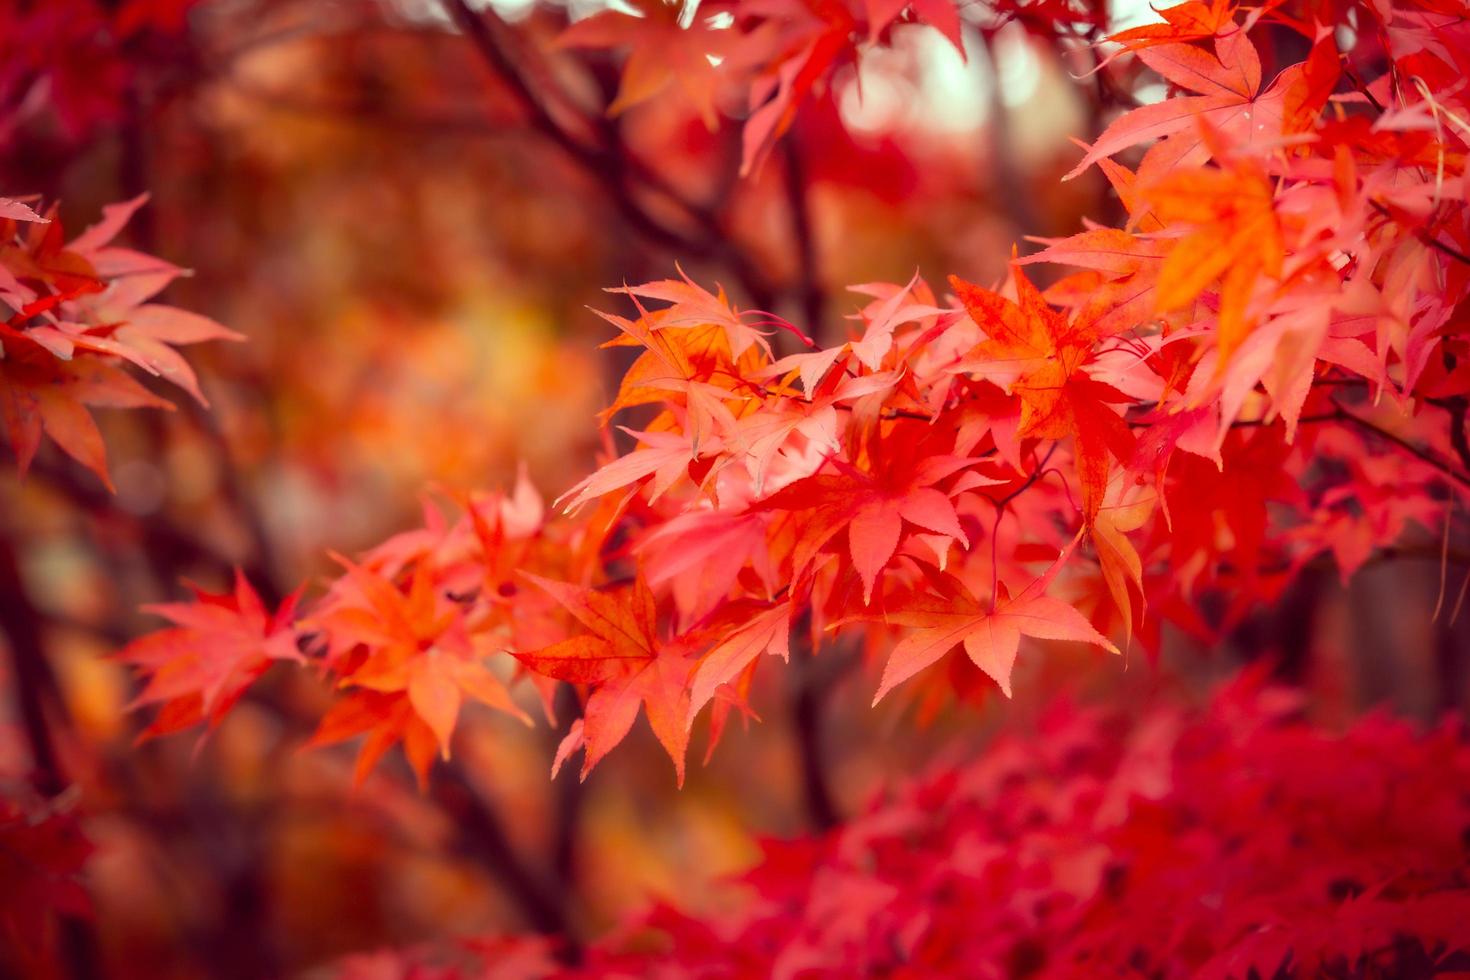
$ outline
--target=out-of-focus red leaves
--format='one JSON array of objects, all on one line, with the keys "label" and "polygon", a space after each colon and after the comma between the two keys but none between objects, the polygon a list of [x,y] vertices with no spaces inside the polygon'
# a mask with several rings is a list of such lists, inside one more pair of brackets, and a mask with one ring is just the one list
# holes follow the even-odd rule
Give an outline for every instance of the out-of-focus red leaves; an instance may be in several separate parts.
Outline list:
[{"label": "out-of-focus red leaves", "polygon": [[246,690],[275,661],[302,661],[298,645],[300,631],[295,618],[300,592],[288,596],[274,612],[267,609],[243,573],[237,570],[234,591],[216,595],[194,588],[194,602],[151,605],[144,610],[174,622],[174,627],[146,635],[130,644],[117,655],[147,681],[133,706],[159,706],[159,713],[143,733],[144,738],[175,732],[204,721],[215,727]]},{"label": "out-of-focus red leaves", "polygon": [[67,243],[54,211],[44,220],[19,202],[5,201],[6,216],[0,219],[0,300],[13,312],[0,328],[0,419],[22,473],[28,470],[45,434],[111,488],[102,436],[87,408],[173,408],[123,370],[124,364],[175,384],[206,405],[193,371],[175,347],[213,340],[242,340],[241,336],[205,317],[149,300],[185,271],[166,262],[111,243],[145,199],[147,195],[104,208],[104,218]]},{"label": "out-of-focus red leaves", "polygon": [[1464,857],[1470,807],[1462,788],[1470,775],[1470,747],[1454,725],[1426,734],[1383,716],[1368,717],[1343,735],[1322,731],[1299,719],[1295,696],[1247,675],[1221,691],[1205,711],[1186,713],[1163,706],[1140,716],[1058,704],[1033,734],[1005,736],[972,763],[916,781],[828,837],[767,846],[763,861],[743,878],[749,896],[738,911],[708,921],[664,905],[596,950],[585,975],[742,970],[825,976],[877,974],[1066,977],[1144,973],[1166,977],[1227,977],[1344,970],[1408,976],[1470,962],[1470,877]]},{"label": "out-of-focus red leaves", "polygon": [[46,805],[31,805],[0,795],[0,935],[5,942],[0,954],[0,966],[37,979],[63,976],[60,958],[58,916],[91,916],[92,905],[81,879],[83,868],[93,849],[66,804],[54,801]]}]

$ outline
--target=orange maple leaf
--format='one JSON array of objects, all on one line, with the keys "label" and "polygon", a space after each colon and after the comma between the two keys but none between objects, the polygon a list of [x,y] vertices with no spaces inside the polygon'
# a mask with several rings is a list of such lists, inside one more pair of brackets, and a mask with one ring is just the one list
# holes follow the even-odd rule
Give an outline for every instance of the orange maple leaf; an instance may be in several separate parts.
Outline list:
[{"label": "orange maple leaf", "polygon": [[1066,562],[1077,542],[1075,538],[1046,572],[1012,600],[1001,591],[992,607],[982,604],[956,579],[945,579],[943,592],[916,592],[885,609],[882,619],[887,623],[920,628],[897,643],[889,657],[873,703],[877,704],[888,692],[962,643],[970,659],[995,681],[1009,698],[1011,694],[1010,678],[1021,636],[1088,642],[1117,654],[1118,649],[1102,635],[1072,606],[1043,594]]},{"label": "orange maple leaf", "polygon": [[1167,224],[1193,228],[1171,247],[1159,271],[1155,306],[1160,312],[1184,307],[1220,278],[1217,338],[1221,367],[1254,326],[1248,310],[1262,276],[1280,279],[1285,256],[1282,225],[1276,211],[1273,185],[1262,167],[1253,161],[1235,161],[1225,167],[1203,167],[1177,171],[1141,188],[1155,215]]},{"label": "orange maple leaf", "polygon": [[701,656],[699,666],[692,679],[690,696],[689,723],[713,699],[720,688],[732,682],[765,652],[778,656],[784,661],[789,659],[789,640],[792,605],[789,600],[776,603],[764,609],[753,603],[733,604],[727,619],[737,615],[745,622],[721,637],[714,647]]},{"label": "orange maple leaf", "polygon": [[628,584],[601,591],[522,573],[527,578],[550,595],[589,631],[537,650],[513,654],[534,672],[573,683],[594,685],[585,705],[582,727],[572,733],[558,755],[563,758],[584,741],[586,748],[582,778],[628,734],[642,705],[655,735],[671,757],[682,787],[689,734],[689,678],[695,664],[687,637],[667,642],[659,631],[655,596],[641,576]]},{"label": "orange maple leaf", "polygon": [[1164,23],[1145,24],[1110,35],[1108,41],[1124,46],[1124,50],[1137,52],[1154,45],[1193,41],[1213,37],[1234,23],[1235,4],[1227,0],[1210,0],[1209,4],[1196,0],[1187,0],[1187,2],[1167,7],[1155,8],[1155,12],[1164,18]]},{"label": "orange maple leaf", "polygon": [[615,116],[677,85],[711,131],[718,125],[718,104],[721,87],[740,79],[759,62],[763,51],[762,35],[751,35],[733,24],[725,25],[697,15],[686,21],[684,6],[655,0],[634,0],[627,10],[604,10],[570,25],[557,40],[557,47],[592,49],[626,49],[628,53],[623,68],[618,92],[607,113]]},{"label": "orange maple leaf", "polygon": [[[0,417],[23,474],[32,462],[44,431],[62,450],[90,469],[110,488],[104,444],[86,406],[172,408],[119,370],[118,358],[178,385],[205,404],[193,372],[175,346],[211,340],[244,338],[205,317],[147,301],[184,271],[168,263],[109,244],[147,196],[103,208],[104,218],[68,243],[54,210],[45,220],[13,201],[0,213],[0,298],[12,312],[0,328]],[[23,238],[17,231],[16,220],[31,220]]]},{"label": "orange maple leaf", "polygon": [[[340,660],[340,686],[360,688],[388,697],[358,699],[338,717],[327,717],[312,744],[327,744],[368,729],[356,726],[360,714],[376,712],[384,731],[374,734],[384,749],[410,733],[402,711],[407,709],[430,730],[442,756],[448,759],[451,739],[465,695],[530,725],[531,720],[512,699],[502,680],[483,663],[493,646],[488,636],[472,634],[464,621],[463,608],[436,585],[426,564],[415,565],[406,591],[378,573],[336,555],[348,572],[319,611],[305,625],[323,632],[331,659]],[[414,751],[409,752],[422,781],[425,776]],[[382,752],[372,741],[362,750]]]},{"label": "orange maple leaf", "polygon": [[847,532],[849,557],[862,582],[865,603],[870,602],[879,575],[896,555],[905,526],[969,545],[950,495],[936,486],[961,470],[981,462],[977,458],[924,452],[930,444],[921,424],[904,421],[916,431],[912,439],[892,438],[883,447],[891,450],[885,459],[873,460],[872,472],[866,472],[833,457],[829,464],[839,471],[821,473],[795,481],[756,505],[762,510],[786,510],[802,514],[793,554],[793,574],[800,576],[823,547],[845,528]]}]

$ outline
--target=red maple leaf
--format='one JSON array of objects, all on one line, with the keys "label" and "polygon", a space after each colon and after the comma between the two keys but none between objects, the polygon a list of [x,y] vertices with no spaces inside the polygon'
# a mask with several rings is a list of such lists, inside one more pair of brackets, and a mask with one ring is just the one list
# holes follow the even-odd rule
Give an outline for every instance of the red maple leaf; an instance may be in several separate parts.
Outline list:
[{"label": "red maple leaf", "polygon": [[300,632],[294,621],[300,591],[287,597],[272,614],[243,574],[237,569],[233,591],[214,595],[192,586],[195,602],[148,605],[144,610],[172,621],[176,627],[150,634],[131,643],[116,655],[148,679],[133,705],[161,704],[161,710],[141,736],[147,738],[174,732],[206,720],[213,728],[246,690],[275,660],[302,661],[297,643]]},{"label": "red maple leaf", "polygon": [[1046,302],[1018,266],[1012,266],[1017,302],[952,276],[951,283],[971,317],[989,336],[954,368],[989,377],[1007,385],[1023,404],[1017,436],[1050,439],[1073,438],[1078,475],[1082,490],[1084,516],[1090,523],[1101,505],[1114,459],[1125,460],[1132,455],[1134,440],[1123,418],[1110,406],[1131,400],[1107,384],[1093,380],[1084,368],[1097,339],[1095,325],[1070,321]]},{"label": "red maple leaf", "polygon": [[139,408],[148,407],[172,410],[172,404],[150,393],[120,367],[104,359],[92,357],[61,360],[30,337],[7,332],[4,341],[5,357],[0,362],[0,418],[22,474],[27,472],[40,445],[43,431],[67,454],[92,471],[110,488],[104,441],[87,407]]},{"label": "red maple leaf", "polygon": [[922,424],[905,422],[902,431],[911,436],[895,436],[884,442],[869,472],[833,458],[830,464],[837,472],[824,472],[798,480],[762,501],[759,508],[799,512],[801,516],[793,558],[793,574],[800,575],[819,551],[841,531],[846,529],[849,557],[862,582],[865,603],[870,601],[879,575],[896,554],[905,527],[938,534],[967,546],[967,538],[949,494],[936,485],[980,460],[970,457],[933,453]]},{"label": "red maple leaf", "polygon": [[56,960],[58,931],[55,927],[55,915],[92,916],[93,908],[81,875],[94,846],[83,834],[73,813],[56,801],[41,807],[0,797],[0,937],[6,944],[6,956],[0,961],[33,977],[61,976]]},{"label": "red maple leaf", "polygon": [[1138,58],[1175,86],[1197,94],[1170,98],[1129,111],[1109,125],[1064,179],[1074,178],[1093,164],[1125,149],[1150,140],[1161,140],[1148,151],[1139,174],[1154,177],[1177,166],[1193,166],[1204,162],[1214,155],[1200,124],[1220,133],[1224,144],[1238,150],[1278,140],[1282,136],[1286,94],[1296,85],[1303,68],[1297,64],[1281,72],[1267,89],[1261,92],[1262,66],[1257,50],[1243,29],[1216,38],[1214,54],[1192,44],[1175,43],[1159,44],[1138,51]]}]

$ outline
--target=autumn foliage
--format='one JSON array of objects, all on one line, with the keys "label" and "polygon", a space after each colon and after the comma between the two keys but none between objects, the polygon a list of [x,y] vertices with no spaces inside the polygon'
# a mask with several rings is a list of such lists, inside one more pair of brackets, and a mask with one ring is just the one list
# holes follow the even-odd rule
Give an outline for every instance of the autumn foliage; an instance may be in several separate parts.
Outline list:
[{"label": "autumn foliage", "polygon": [[[366,732],[365,762],[401,740],[423,779],[436,748],[446,755],[463,696],[523,717],[485,662],[505,657],[515,675],[586,686],[585,718],[560,755],[587,746],[584,776],[645,713],[682,778],[690,729],[710,702],[716,739],[768,653],[785,660],[793,623],[815,646],[853,634],[885,664],[878,698],[959,647],[1006,692],[1022,636],[1085,642],[1118,653],[1098,625],[1126,639],[1146,624],[1146,605],[1190,628],[1217,632],[1304,563],[1330,550],[1345,575],[1373,548],[1392,546],[1406,518],[1433,522],[1432,510],[1467,484],[1442,399],[1463,398],[1465,343],[1455,316],[1470,287],[1470,265],[1456,258],[1467,230],[1441,170],[1421,166],[1438,103],[1416,90],[1392,116],[1348,112],[1391,98],[1392,74],[1338,98],[1335,41],[1314,35],[1310,61],[1283,69],[1267,89],[1249,29],[1261,13],[1220,18],[1206,47],[1190,31],[1115,38],[1184,94],[1120,115],[1068,176],[1101,164],[1129,213],[1124,228],[1089,228],[1016,262],[996,290],[952,278],[948,300],[923,280],[861,286],[851,339],[825,347],[775,314],[745,310],[685,277],[615,289],[632,314],[605,312],[616,346],[638,351],[602,421],[632,442],[558,499],[568,516],[548,517],[534,487],[476,498],[352,562],[294,628],[348,695],[318,735],[319,742]],[[1410,55],[1417,70],[1450,80],[1461,26],[1407,13],[1384,29],[1445,38]],[[1340,475],[1321,471],[1323,458],[1391,473],[1397,493],[1344,510]],[[1187,595],[1208,590],[1230,595],[1232,607],[1215,623],[1188,612]],[[759,160],[769,138],[763,108],[746,123],[747,165]],[[1028,277],[1036,262],[1078,268],[1044,293]],[[205,679],[177,687],[164,710],[215,691]],[[151,674],[160,667],[148,639],[124,654]],[[1124,148],[1152,139],[1135,173],[1113,159]],[[772,341],[785,332],[803,348],[781,356]],[[641,408],[641,429],[614,424]],[[810,60],[823,58],[823,33],[811,40]]]},{"label": "autumn foliage", "polygon": [[[1202,712],[1156,707],[1135,717],[1057,702],[1028,733],[998,741],[978,760],[905,785],[826,839],[766,843],[762,862],[740,878],[735,914],[705,921],[669,906],[655,909],[593,953],[591,974],[637,976],[660,972],[804,975],[866,974],[1066,977],[1105,974],[1206,977],[1305,975],[1422,975],[1466,965],[1462,928],[1470,907],[1462,861],[1466,800],[1454,787],[1470,763],[1461,733],[1449,727],[1424,739],[1385,717],[1366,718],[1344,735],[1328,735],[1300,723],[1296,697],[1248,677],[1217,693]],[[1348,770],[1359,780],[1344,805],[1338,775]]]},{"label": "autumn foliage", "polygon": [[[1457,1],[1182,3],[1143,25],[1114,29],[1103,4],[795,1],[606,8],[540,39],[544,58],[599,58],[608,104],[579,123],[507,46],[521,28],[449,0],[442,21],[506,78],[519,116],[592,173],[605,172],[629,221],[674,252],[703,240],[716,256],[735,233],[645,161],[622,153],[616,120],[673,105],[706,130],[739,129],[731,182],[801,181],[798,137],[847,70],[922,28],[965,56],[967,36],[1016,24],[1101,89],[1143,76],[1158,97],[1117,104],[1056,178],[1106,183],[1106,207],[1064,235],[1022,237],[998,262],[918,271],[902,282],[862,282],[830,296],[809,266],[791,304],[738,248],[721,279],[670,265],[649,281],[610,285],[597,311],[618,377],[597,417],[598,459],[570,486],[539,487],[526,471],[501,489],[432,488],[419,526],[330,561],[332,572],[289,593],[237,566],[230,589],[145,607],[168,625],[118,646],[150,737],[192,730],[202,740],[255,698],[312,751],[351,741],[357,792],[405,759],[421,793],[455,819],[475,785],[454,766],[477,718],[560,731],[549,777],[588,779],[644,718],[683,786],[692,767],[760,720],[763,684],[805,684],[818,663],[857,664],[861,702],[919,727],[1014,691],[1052,660],[1092,672],[1166,672],[1171,635],[1218,647],[1327,566],[1345,583],[1369,564],[1427,546],[1441,573],[1434,615],[1452,623],[1465,599],[1462,540],[1470,478],[1470,177],[1470,10]],[[1144,712],[1058,703],[1037,724],[878,799],[863,814],[800,840],[768,843],[730,911],[714,916],[663,905],[582,948],[564,935],[479,940],[455,952],[400,951],[342,962],[344,976],[541,975],[1407,976],[1467,967],[1467,745],[1453,723],[1426,734],[1376,714],[1335,735],[1307,721],[1303,696],[1265,683],[1258,668],[1194,710],[1161,696]],[[173,408],[141,379],[157,378],[208,404],[180,347],[249,337],[157,299],[185,270],[114,242],[146,198],[106,207],[98,224],[69,236],[55,207],[8,187],[0,206],[3,424],[21,474],[72,460],[113,486],[95,408]],[[49,871],[4,876],[0,924],[29,937],[41,907],[81,922],[84,847],[63,834],[54,800],[5,805],[0,852],[35,851]],[[178,28],[160,9],[131,28],[160,41]],[[70,939],[19,943],[43,962]],[[278,692],[301,681],[319,691],[312,705]],[[554,914],[531,914],[533,932],[567,925]],[[61,119],[96,114],[60,101]]]}]

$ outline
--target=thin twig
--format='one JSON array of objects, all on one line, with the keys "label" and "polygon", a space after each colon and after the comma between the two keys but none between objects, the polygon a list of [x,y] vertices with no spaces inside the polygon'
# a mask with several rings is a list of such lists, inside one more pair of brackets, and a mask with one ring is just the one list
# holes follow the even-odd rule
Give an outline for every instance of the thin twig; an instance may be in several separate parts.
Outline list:
[{"label": "thin twig", "polygon": [[1337,415],[1341,420],[1352,423],[1366,431],[1370,432],[1400,448],[1441,472],[1451,479],[1463,486],[1470,487],[1470,475],[1457,470],[1435,453],[1389,431],[1349,411],[1336,401]]},{"label": "thin twig", "polygon": [[[517,849],[503,820],[493,805],[484,798],[457,760],[440,760],[430,778],[430,793],[457,832],[456,851],[477,861],[505,891],[529,926],[542,933],[556,937],[563,944],[558,953],[568,965],[580,960],[581,947],[569,913],[570,897],[564,883],[526,860]],[[252,687],[244,694],[247,700],[281,719],[289,728],[310,731],[316,721],[299,710]]]},{"label": "thin twig", "polygon": [[[1421,243],[1463,264],[1470,265],[1470,255],[1442,242],[1421,228],[1408,229]],[[1374,210],[1396,224],[1400,224],[1389,209],[1377,201],[1369,199],[1368,203]]]}]

